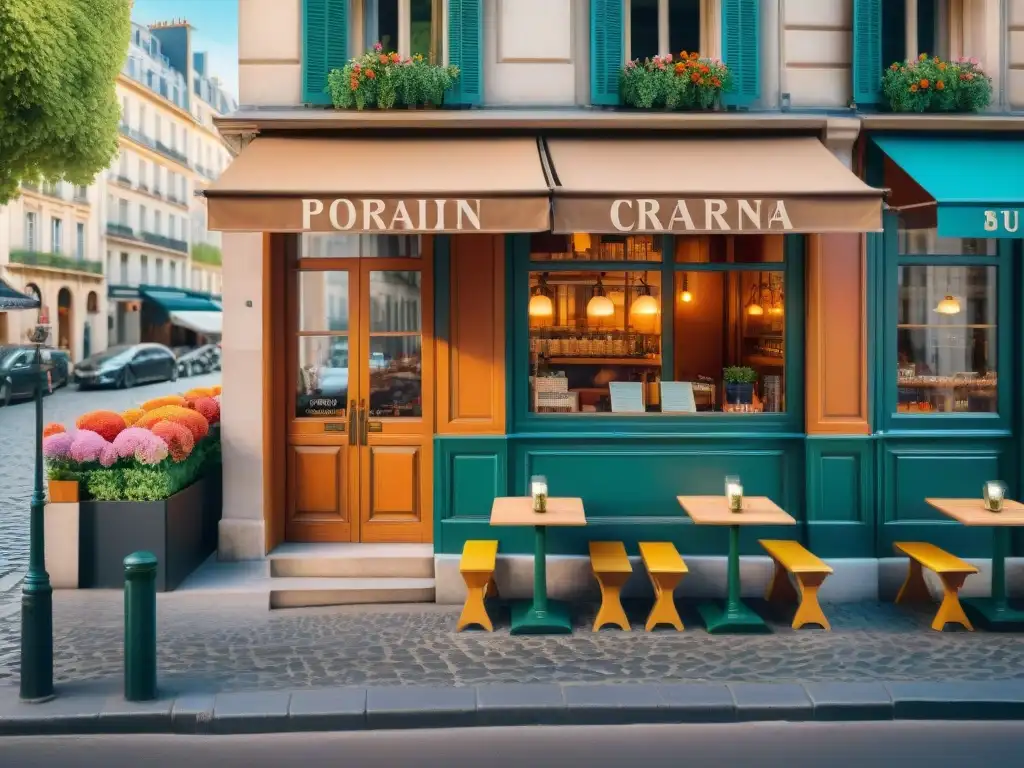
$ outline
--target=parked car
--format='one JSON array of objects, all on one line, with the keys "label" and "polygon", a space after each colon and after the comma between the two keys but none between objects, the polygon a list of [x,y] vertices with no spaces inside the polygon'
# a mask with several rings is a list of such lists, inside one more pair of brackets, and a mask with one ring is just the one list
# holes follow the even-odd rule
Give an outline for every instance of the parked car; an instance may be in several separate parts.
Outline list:
[{"label": "parked car", "polygon": [[[0,350],[0,405],[6,405],[17,398],[32,397],[36,379],[33,373],[33,366],[35,347],[31,345],[1,345]],[[41,352],[44,365],[49,366],[49,384],[44,390],[44,395],[67,384],[70,376],[70,356],[63,350],[44,348]]]},{"label": "parked car", "polygon": [[220,369],[220,354],[219,345],[209,344],[193,349],[187,349],[178,353],[177,362],[179,376],[199,375]]},{"label": "parked car", "polygon": [[154,343],[115,346],[87,358],[74,367],[74,380],[79,389],[107,386],[130,388],[138,384],[161,381],[175,381],[178,377],[178,369],[174,353],[166,346]]}]

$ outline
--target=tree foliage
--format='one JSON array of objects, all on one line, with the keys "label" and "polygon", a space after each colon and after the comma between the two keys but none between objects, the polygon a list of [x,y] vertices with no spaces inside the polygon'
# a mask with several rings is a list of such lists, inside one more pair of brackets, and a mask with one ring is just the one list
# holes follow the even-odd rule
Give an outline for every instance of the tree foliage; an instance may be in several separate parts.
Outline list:
[{"label": "tree foliage", "polygon": [[191,254],[193,261],[205,264],[220,266],[222,263],[222,254],[221,249],[209,243],[202,242],[192,245]]},{"label": "tree foliage", "polygon": [[130,35],[131,0],[0,0],[0,206],[12,199],[21,180],[64,178],[74,184],[89,185],[97,173],[109,166],[117,150],[117,138],[120,110],[114,85],[125,58]]}]

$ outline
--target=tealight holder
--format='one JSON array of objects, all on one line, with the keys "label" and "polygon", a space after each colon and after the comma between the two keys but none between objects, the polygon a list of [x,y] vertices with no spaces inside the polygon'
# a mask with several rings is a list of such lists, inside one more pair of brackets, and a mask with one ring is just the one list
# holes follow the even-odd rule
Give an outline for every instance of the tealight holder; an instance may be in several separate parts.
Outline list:
[{"label": "tealight holder", "polygon": [[742,511],[743,505],[743,487],[738,476],[726,476],[725,481],[725,493],[728,505],[731,512],[738,513]]},{"label": "tealight holder", "polygon": [[533,509],[534,513],[545,513],[547,510],[548,494],[548,484],[545,476],[537,475],[531,477],[531,493]]},{"label": "tealight holder", "polygon": [[1003,506],[1006,495],[1006,485],[999,481],[987,481],[983,487],[983,497],[986,510],[995,513],[1003,511]]}]

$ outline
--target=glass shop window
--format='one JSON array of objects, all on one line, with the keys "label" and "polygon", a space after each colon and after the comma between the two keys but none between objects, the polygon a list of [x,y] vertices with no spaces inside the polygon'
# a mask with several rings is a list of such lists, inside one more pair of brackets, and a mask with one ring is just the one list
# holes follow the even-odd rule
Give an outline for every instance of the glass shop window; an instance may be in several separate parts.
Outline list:
[{"label": "glass shop window", "polygon": [[[717,11],[717,0],[626,0],[627,38],[628,49],[626,53],[627,60],[643,60],[670,53],[676,57],[683,51],[710,54],[702,37],[702,17]],[[711,5],[708,9],[702,7]]]},{"label": "glass shop window", "polygon": [[363,0],[363,11],[365,44],[368,51],[377,42],[381,43],[385,52],[398,52],[403,58],[419,55],[433,62],[440,62],[442,58],[441,43],[443,12],[440,0]]}]

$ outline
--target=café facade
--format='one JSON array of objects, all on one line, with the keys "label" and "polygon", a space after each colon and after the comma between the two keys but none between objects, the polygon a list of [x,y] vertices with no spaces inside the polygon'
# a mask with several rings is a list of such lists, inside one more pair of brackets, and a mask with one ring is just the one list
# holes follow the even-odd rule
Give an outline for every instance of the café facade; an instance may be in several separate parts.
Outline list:
[{"label": "caf\u00e9 facade", "polygon": [[[225,510],[219,534],[222,559],[265,558],[281,545],[433,544],[437,601],[460,599],[459,553],[468,539],[498,539],[500,555],[524,555],[517,592],[529,590],[531,531],[488,525],[493,498],[526,494],[531,476],[545,475],[551,495],[582,497],[588,525],[550,533],[549,580],[559,596],[592,589],[585,554],[590,540],[619,540],[635,555],[637,541],[672,541],[694,571],[708,570],[694,588],[713,592],[725,567],[726,532],[690,524],[675,500],[678,495],[720,494],[725,475],[740,475],[747,494],[769,496],[799,521],[789,535],[834,565],[832,600],[877,596],[895,539],[931,540],[969,558],[989,556],[989,538],[947,524],[926,509],[925,496],[978,496],[985,480],[1002,479],[1017,491],[1019,399],[1011,388],[1021,357],[1009,347],[1021,329],[1019,277],[1009,231],[988,237],[988,210],[1002,223],[1002,209],[983,205],[981,231],[973,238],[945,236],[940,204],[920,205],[923,186],[886,132],[861,131],[859,119],[838,120],[848,151],[834,151],[835,118],[721,117],[721,126],[677,125],[655,115],[622,115],[597,127],[549,115],[465,116],[412,132],[396,118],[304,125],[227,119],[221,123],[243,151],[207,193],[211,229],[225,232],[224,357]],[[742,533],[741,553],[762,556],[756,540],[781,531],[751,528]]]}]

